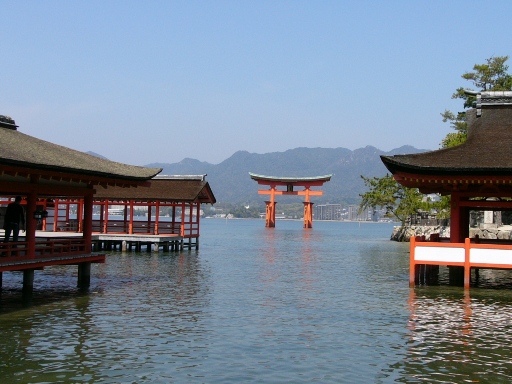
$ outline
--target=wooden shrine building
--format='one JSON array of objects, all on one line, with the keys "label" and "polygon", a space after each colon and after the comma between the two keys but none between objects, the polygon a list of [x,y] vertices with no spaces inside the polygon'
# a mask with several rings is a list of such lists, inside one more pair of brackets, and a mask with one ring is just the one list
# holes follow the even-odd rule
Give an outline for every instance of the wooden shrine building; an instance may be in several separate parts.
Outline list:
[{"label": "wooden shrine building", "polygon": [[[299,195],[305,197],[304,206],[304,228],[312,228],[313,218],[313,204],[310,200],[310,196],[320,196],[324,193],[320,190],[312,190],[311,187],[317,187],[321,186],[326,182],[330,181],[332,175],[319,176],[315,177],[279,177],[258,175],[253,173],[249,173],[250,177],[260,185],[267,185],[271,189],[261,190],[257,191],[260,194],[270,195],[270,200],[266,202],[266,227],[274,228],[276,219],[275,214],[275,208],[276,204],[275,195]],[[303,187],[303,190],[297,190],[298,187]],[[281,187],[285,189],[277,189]]]},{"label": "wooden shrine building", "polygon": [[[175,244],[171,249],[181,249],[185,246],[198,249],[199,245],[201,204],[215,204],[216,200],[205,175],[159,175],[151,179],[151,185],[147,188],[132,188],[108,187],[103,189],[97,188],[94,197],[94,205],[99,208],[100,216],[98,220],[93,221],[94,231],[103,234],[97,239],[110,239],[109,235],[122,234],[131,235],[131,241],[135,240],[134,236],[152,235],[171,238],[170,242]],[[137,220],[134,212],[138,209],[143,209],[146,213],[146,220]],[[171,240],[173,236],[179,240],[179,247],[176,241]]]},{"label": "wooden shrine building", "polygon": [[469,289],[471,281],[471,269],[477,271],[482,268],[512,269],[512,246],[510,240],[491,240],[469,238],[470,211],[512,211],[512,92],[472,92],[476,97],[476,108],[467,111],[468,135],[466,142],[458,146],[424,153],[404,155],[382,156],[382,160],[397,182],[407,187],[418,188],[421,193],[437,193],[451,196],[450,238],[445,242],[439,242],[437,236],[431,237],[429,242],[411,239],[410,272],[410,282],[411,286],[418,282],[421,270],[428,271],[440,265],[449,266],[451,271],[463,270],[464,286]]},{"label": "wooden shrine building", "polygon": [[[0,116],[0,196],[8,200],[21,195],[26,218],[26,232],[19,242],[2,242],[0,246],[0,274],[7,271],[23,271],[23,290],[31,290],[33,286],[34,271],[56,265],[78,265],[78,277],[80,285],[89,285],[91,263],[103,263],[106,255],[92,252],[93,202],[96,188],[104,187],[127,188],[144,187],[162,169],[133,166],[114,162],[77,151],[29,136],[18,131],[16,124],[11,118]],[[68,237],[54,233],[37,235],[36,230],[47,213],[43,209],[44,202],[56,199],[74,199],[83,201],[83,220],[81,236]]]},{"label": "wooden shrine building", "polygon": [[[92,237],[94,248],[111,250],[119,248],[123,250],[134,247],[139,252],[144,245],[147,251],[157,250],[161,247],[165,250],[181,250],[185,247],[198,249],[200,230],[201,204],[214,204],[216,200],[205,175],[158,175],[147,182],[147,186],[136,188],[114,186],[96,187],[93,199]],[[48,217],[41,222],[41,230],[72,233],[83,231],[83,199],[64,199],[40,202],[49,213]]]}]

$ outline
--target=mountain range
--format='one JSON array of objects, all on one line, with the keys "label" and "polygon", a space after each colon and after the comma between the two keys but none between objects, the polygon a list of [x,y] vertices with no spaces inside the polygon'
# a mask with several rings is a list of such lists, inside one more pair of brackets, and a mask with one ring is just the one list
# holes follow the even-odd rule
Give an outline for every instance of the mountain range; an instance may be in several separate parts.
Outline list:
[{"label": "mountain range", "polygon": [[[296,148],[285,151],[262,154],[250,153],[246,151],[239,151],[219,164],[213,164],[189,158],[184,159],[177,163],[152,163],[145,166],[163,168],[162,175],[192,175],[207,174],[206,178],[218,202],[238,204],[261,204],[269,197],[258,195],[259,185],[249,177],[249,172],[269,176],[308,177],[332,174],[331,180],[322,186],[323,196],[314,197],[313,203],[327,203],[358,204],[360,200],[360,194],[367,191],[361,176],[370,177],[383,177],[387,171],[380,159],[380,155],[391,155],[424,152],[428,150],[414,148],[410,146],[404,146],[385,152],[372,146],[366,147],[354,150],[343,148]],[[301,202],[301,198],[297,197],[279,196],[279,202],[286,198],[286,203]]]}]

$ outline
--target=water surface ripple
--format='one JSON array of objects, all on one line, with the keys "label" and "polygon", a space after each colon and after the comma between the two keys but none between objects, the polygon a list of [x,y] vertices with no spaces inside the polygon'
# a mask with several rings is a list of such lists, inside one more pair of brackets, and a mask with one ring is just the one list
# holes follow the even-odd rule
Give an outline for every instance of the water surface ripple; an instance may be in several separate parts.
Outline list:
[{"label": "water surface ripple", "polygon": [[21,273],[4,273],[0,307],[0,379],[10,383],[238,383],[242,382],[425,383],[503,383],[512,381],[512,289],[491,275],[482,274],[482,285],[467,291],[446,284],[408,288],[408,245],[389,241],[391,224],[371,224],[315,222],[313,230],[303,230],[301,222],[279,221],[275,229],[266,229],[261,220],[202,220],[200,250],[177,253],[110,253],[105,264],[92,266],[92,286],[85,292],[76,289],[76,267],[57,267],[35,272],[35,293],[21,301]]}]

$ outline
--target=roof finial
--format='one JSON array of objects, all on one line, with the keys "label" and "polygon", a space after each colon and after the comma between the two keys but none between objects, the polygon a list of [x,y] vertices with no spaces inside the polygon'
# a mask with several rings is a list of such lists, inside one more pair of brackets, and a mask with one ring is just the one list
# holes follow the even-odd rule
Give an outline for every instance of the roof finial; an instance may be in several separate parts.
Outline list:
[{"label": "roof finial", "polygon": [[14,119],[11,118],[11,117],[4,115],[0,115],[0,127],[9,129],[16,130],[18,126],[15,123]]},{"label": "roof finial", "polygon": [[477,117],[480,117],[482,112],[482,108],[486,107],[499,106],[512,106],[512,91],[481,91],[463,90],[466,95],[476,96],[476,103],[475,107],[477,111]]}]

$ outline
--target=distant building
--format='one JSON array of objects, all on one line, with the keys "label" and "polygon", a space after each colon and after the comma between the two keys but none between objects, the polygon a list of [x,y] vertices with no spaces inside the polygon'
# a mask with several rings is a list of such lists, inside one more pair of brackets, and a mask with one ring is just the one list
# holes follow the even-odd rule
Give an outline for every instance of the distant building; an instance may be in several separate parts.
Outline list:
[{"label": "distant building", "polygon": [[348,215],[347,220],[354,221],[374,221],[373,214],[373,210],[370,208],[365,209],[360,213],[358,213],[359,209],[359,205],[349,205],[348,208]]},{"label": "distant building", "polygon": [[317,220],[342,220],[342,211],[341,204],[320,204],[314,206],[314,218]]}]

